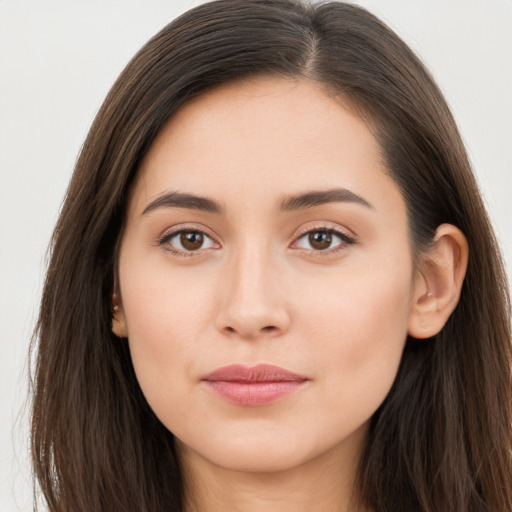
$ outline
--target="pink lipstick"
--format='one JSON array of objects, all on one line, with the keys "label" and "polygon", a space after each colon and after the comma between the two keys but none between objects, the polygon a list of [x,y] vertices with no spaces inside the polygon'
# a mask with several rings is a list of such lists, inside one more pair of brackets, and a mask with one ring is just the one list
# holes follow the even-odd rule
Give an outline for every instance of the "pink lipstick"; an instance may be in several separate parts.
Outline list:
[{"label": "pink lipstick", "polygon": [[203,380],[210,390],[225,400],[239,405],[250,406],[259,406],[272,403],[302,388],[309,379],[273,365],[262,364],[252,367],[248,367],[241,365],[231,365],[220,368],[208,375]]}]

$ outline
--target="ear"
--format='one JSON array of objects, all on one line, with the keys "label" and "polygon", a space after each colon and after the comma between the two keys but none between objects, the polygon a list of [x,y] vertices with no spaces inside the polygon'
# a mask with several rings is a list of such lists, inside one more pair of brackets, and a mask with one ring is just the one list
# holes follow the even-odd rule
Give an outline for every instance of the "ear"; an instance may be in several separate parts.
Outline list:
[{"label": "ear", "polygon": [[413,297],[408,322],[408,332],[412,337],[422,339],[431,337],[440,332],[457,305],[466,271],[468,259],[468,245],[465,235],[456,227],[449,224],[442,224],[437,229],[433,245],[428,252],[422,254],[414,285]]},{"label": "ear", "polygon": [[113,291],[111,300],[112,308],[112,332],[117,336],[121,338],[127,338],[127,330],[125,320],[124,313],[121,301],[119,296]]}]

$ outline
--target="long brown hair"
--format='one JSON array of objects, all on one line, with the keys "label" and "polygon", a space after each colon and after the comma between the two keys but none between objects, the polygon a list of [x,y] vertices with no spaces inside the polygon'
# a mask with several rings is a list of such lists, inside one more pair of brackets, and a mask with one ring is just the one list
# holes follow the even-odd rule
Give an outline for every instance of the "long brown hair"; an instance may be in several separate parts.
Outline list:
[{"label": "long brown hair", "polygon": [[500,253],[459,134],[442,94],[421,62],[391,30],[363,8],[337,2],[306,4],[291,0],[218,0],[196,7],[169,24],[140,50],[114,84],[95,120],[81,152],[52,241],[51,255],[33,349],[36,355],[33,381],[32,452],[36,478],[51,512],[182,511],[183,483],[171,433],[155,417],[138,386],[127,345],[111,333],[111,297],[116,249],[125,214],[127,194],[142,158],[167,120],[188,100],[228,81],[260,74],[305,78],[324,84],[330,93],[340,96],[373,125],[388,169],[404,195],[408,209],[412,247],[417,251],[427,248],[439,224],[452,223],[465,232],[470,248],[469,265],[459,304],[440,334],[428,340],[408,339],[394,387],[372,419],[369,440],[359,468],[357,492],[365,506],[379,512],[415,511],[436,512],[506,512],[512,510],[512,470],[510,301]]}]

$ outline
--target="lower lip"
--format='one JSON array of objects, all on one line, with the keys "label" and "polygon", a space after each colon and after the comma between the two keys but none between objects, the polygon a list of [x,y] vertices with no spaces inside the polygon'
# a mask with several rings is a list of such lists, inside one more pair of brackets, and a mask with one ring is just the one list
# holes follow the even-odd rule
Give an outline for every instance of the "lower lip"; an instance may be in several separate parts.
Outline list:
[{"label": "lower lip", "polygon": [[218,381],[204,381],[211,390],[220,397],[232,403],[245,406],[257,406],[270,404],[284,397],[301,389],[305,384],[306,380],[295,380],[291,381],[252,382]]}]

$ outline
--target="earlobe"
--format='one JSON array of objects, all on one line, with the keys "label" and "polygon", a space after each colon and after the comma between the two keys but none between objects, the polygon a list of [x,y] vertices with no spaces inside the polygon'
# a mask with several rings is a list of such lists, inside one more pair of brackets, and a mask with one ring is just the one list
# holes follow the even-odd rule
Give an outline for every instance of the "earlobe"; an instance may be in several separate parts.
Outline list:
[{"label": "earlobe", "polygon": [[468,257],[468,245],[465,235],[456,227],[449,224],[442,224],[437,230],[433,245],[428,252],[422,254],[414,286],[414,292],[409,317],[408,332],[412,337],[422,339],[432,337],[441,331],[458,303],[467,267]]},{"label": "earlobe", "polygon": [[120,299],[119,298],[115,291],[112,295],[111,305],[112,303],[112,326],[111,324],[112,331],[115,335],[121,338],[127,338],[127,332],[124,314]]}]

